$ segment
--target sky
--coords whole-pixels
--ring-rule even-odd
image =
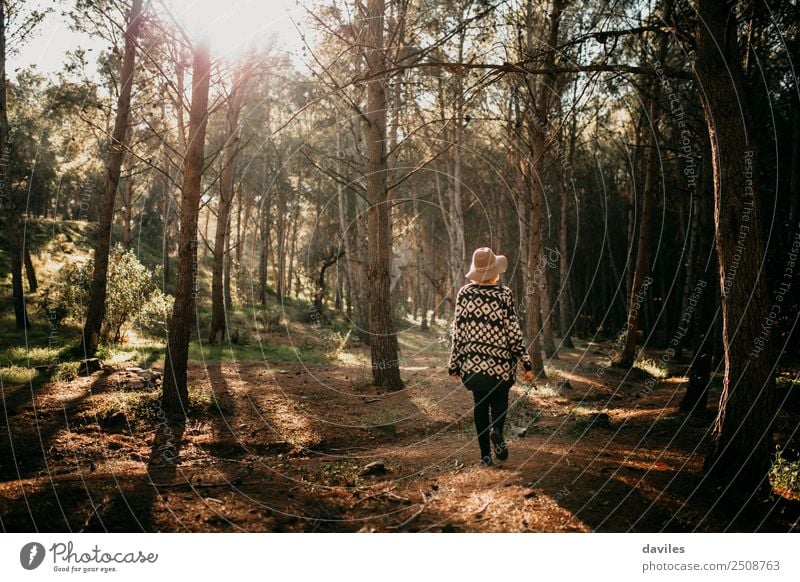
[[[208,36],[212,46],[212,54],[218,57],[241,52],[271,35],[276,35],[279,47],[290,53],[299,51],[302,46],[302,40],[292,20],[299,22],[305,19],[305,11],[302,6],[292,0],[163,0],[172,12],[175,18],[195,34]],[[70,30],[67,18],[60,14],[63,10],[71,7],[71,1],[55,2],[44,0],[31,0],[31,8],[54,6],[53,10],[23,44],[18,54],[10,57],[8,73],[13,79],[16,70],[34,65],[42,73],[50,75],[61,70],[65,61],[65,53],[77,47],[82,47],[95,55],[109,47],[103,40]],[[94,65],[94,58],[89,57],[90,63]],[[162,0],[153,0],[158,5]]]

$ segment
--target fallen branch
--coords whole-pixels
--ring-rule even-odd
[[[425,510],[429,503],[430,502],[426,502],[421,505],[420,509],[413,514],[413,515],[403,522],[394,526],[389,526],[388,530],[389,529],[395,530],[403,527],[409,523],[421,514]]]
[[[374,499],[380,497],[385,497],[389,499],[406,503],[412,503],[410,499],[392,493],[395,487],[390,488],[392,489],[385,490],[381,490],[371,495],[362,498],[358,500],[351,505],[351,509],[357,505],[361,503],[370,499]]]
[[[487,501],[483,506],[474,513],[475,516],[477,516],[484,512],[488,507],[490,505],[491,501]]]
[[[407,519],[401,523],[387,528],[394,530],[399,529],[405,526],[419,516],[428,506],[434,498],[433,493],[426,495],[426,493],[421,490],[420,491],[422,502],[421,507],[412,515]]]

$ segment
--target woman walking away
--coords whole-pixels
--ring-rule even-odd
[[[474,400],[474,418],[483,465],[488,466],[492,464],[491,450],[493,445],[495,457],[500,460],[506,460],[509,452],[502,434],[508,407],[509,390],[515,381],[517,362],[521,361],[525,371],[524,380],[533,380],[532,364],[525,347],[519,323],[515,312],[512,293],[508,287],[499,284],[499,277],[507,268],[506,256],[494,254],[490,248],[483,247],[474,251],[470,270],[465,277],[471,281],[459,290],[456,299],[452,338],[452,347],[448,370],[452,377],[461,379],[466,388],[472,392]]]

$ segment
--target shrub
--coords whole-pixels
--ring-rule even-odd
[[[103,339],[118,342],[122,337],[125,327],[136,319],[145,331],[163,336],[168,314],[172,307],[172,297],[161,292],[158,286],[160,279],[160,267],[153,270],[143,265],[133,252],[117,244],[110,250],[106,294],[106,313],[102,331]],[[58,273],[55,283],[43,291],[39,303],[40,310],[51,323],[60,323],[62,319],[70,318],[82,325],[89,298],[94,263],[91,259],[80,263],[74,263],[64,266]]]
[[[164,293],[157,287],[151,294],[136,316],[135,322],[139,329],[147,335],[157,338],[164,338],[166,335],[168,322],[172,312],[174,303],[174,297]]]
[[[85,312],[85,306],[88,302],[93,266],[93,261],[84,262],[75,262],[67,264],[58,271],[55,283],[42,290],[37,305],[44,318],[52,325],[59,326],[64,319],[72,319],[79,323]]]
[[[777,447],[775,459],[770,471],[770,479],[773,486],[779,486],[794,492],[800,492],[800,461],[790,461],[785,458],[781,449]]]

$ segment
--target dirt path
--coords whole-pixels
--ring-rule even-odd
[[[140,419],[130,398],[126,415],[108,407],[121,397],[118,371],[104,371],[69,383],[43,385],[33,395],[26,385],[5,393],[7,419],[0,428],[0,524],[5,531],[732,531],[789,530],[798,517],[719,507],[707,493],[696,490],[706,436],[713,414],[698,420],[675,411],[683,389],[679,377],[657,382],[637,368],[628,374],[596,366],[603,360],[602,346],[562,352],[560,361],[551,362],[549,382],[537,391],[518,384],[513,390],[508,425],[510,459],[491,468],[480,468],[471,414],[471,395],[443,373],[447,354],[419,333],[406,342],[401,363],[408,388],[398,393],[380,394],[368,384],[368,367],[351,358],[352,364],[269,364],[251,361],[194,363],[190,375],[197,390],[213,395],[206,414],[195,415],[182,425],[169,424],[156,408]]]

